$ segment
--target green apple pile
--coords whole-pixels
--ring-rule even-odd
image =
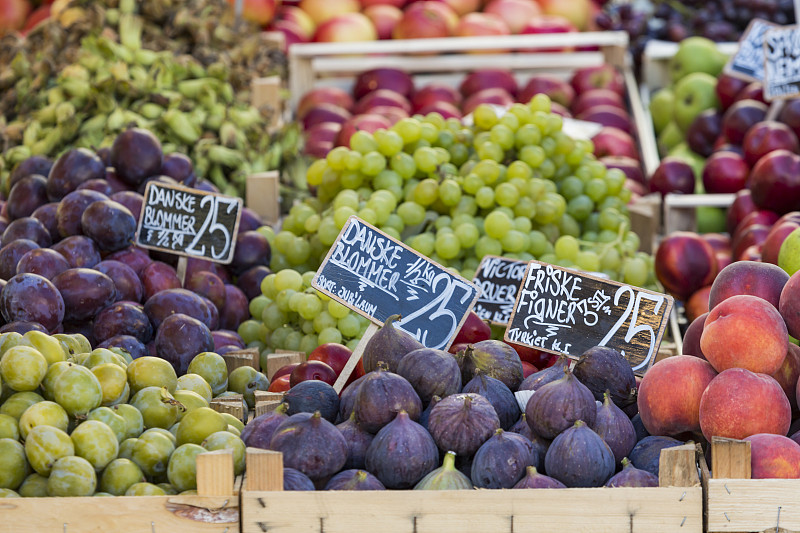
[[[680,42],[677,52],[670,61],[669,70],[672,84],[656,91],[653,95],[649,106],[658,143],[659,152],[664,156],[677,156],[693,166],[696,176],[702,175],[703,158],[691,151],[685,141],[685,134],[695,118],[705,110],[720,107],[716,92],[717,78],[726,64],[728,57],[718,49],[716,43],[703,37],[690,37]]]
[[[51,336],[37,330],[23,334],[5,332],[0,337],[0,497],[90,496],[190,494],[196,490],[196,456],[207,451],[232,450],[236,475],[243,473],[245,446],[239,435],[244,426],[241,421],[228,414],[221,414],[208,407],[213,396],[230,394],[228,388],[252,394],[254,380],[265,390],[266,378],[259,380],[254,368],[237,369],[229,375],[224,359],[218,354],[207,352],[197,355],[191,362],[188,373],[178,378],[172,366],[161,358],[145,356],[134,360],[123,349],[93,349],[81,334],[59,334]]]

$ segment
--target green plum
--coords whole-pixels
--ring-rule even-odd
[[[144,423],[144,427],[149,428],[155,427],[168,428],[176,422],[178,416],[179,404],[169,392],[164,388],[152,386],[138,390],[129,403],[137,408],[142,414]]]
[[[59,340],[43,332],[36,330],[32,330],[25,333],[19,345],[25,345],[33,347],[41,353],[47,361],[48,365],[61,361],[66,361],[68,353],[63,348]]]
[[[137,464],[128,459],[122,458],[117,458],[110,462],[103,471],[99,483],[99,489],[116,496],[124,495],[128,488],[137,483],[141,483],[146,481],[144,474]]]
[[[99,380],[88,368],[78,365],[72,365],[61,373],[55,381],[53,388],[54,400],[66,410],[68,414],[74,417],[85,415],[102,403],[103,392]]]
[[[61,458],[55,461],[47,482],[47,492],[49,496],[66,496],[71,497],[90,496],[94,493],[97,483],[95,470],[85,458],[75,456]]]
[[[131,459],[133,455],[133,451],[137,442],[138,442],[138,438],[128,438],[121,442],[119,446],[118,454],[118,458]]]
[[[131,460],[137,464],[147,476],[152,477],[157,476],[166,472],[169,459],[175,448],[172,440],[160,433],[148,433],[141,436],[134,445]]]
[[[7,438],[0,438],[0,488],[13,489],[17,489],[23,482],[28,474],[28,465],[26,459],[24,447],[17,441]]]
[[[20,498],[21,496],[15,491],[11,489],[4,488],[0,488],[0,498]]]
[[[36,392],[27,391],[25,392],[18,392],[13,394],[0,405],[0,414],[8,415],[18,420],[24,412],[26,410],[32,405],[46,400]]]
[[[9,349],[18,345],[21,343],[23,336],[22,334],[15,332],[9,332],[7,333],[0,334],[0,359],[2,359],[5,354]]]
[[[227,427],[226,431],[238,437],[242,436],[241,435],[241,431],[235,426],[229,424]]]
[[[9,415],[4,414],[0,414],[0,438],[9,438],[13,440],[19,440],[20,436],[19,429],[19,424],[17,419]]]
[[[55,363],[54,363],[49,366],[41,384],[43,395],[47,400],[53,400],[54,396],[53,389],[55,382],[62,372],[75,364],[67,361],[60,361]]]
[[[18,493],[23,497],[46,497],[47,495],[46,487],[47,483],[47,477],[41,475],[35,472],[34,472],[27,476],[18,489]]]
[[[212,390],[210,386],[203,377],[197,374],[193,374],[189,373],[179,377],[177,381],[177,390],[189,390],[195,392],[205,399],[209,403],[213,397]]]
[[[170,458],[167,473],[169,481],[178,491],[183,491],[196,489],[197,485],[196,480],[196,456],[207,451],[204,448],[196,444],[188,443],[182,445],[175,449]]]
[[[190,412],[185,415],[177,431],[177,442],[178,446],[188,443],[198,444],[202,443],[205,438],[218,431],[226,431],[228,423],[221,414],[208,407],[201,407]]]
[[[195,392],[190,390],[185,390],[177,389],[174,394],[175,399],[183,405],[184,409],[178,411],[178,421],[182,420],[185,415],[189,412],[200,407],[209,407],[209,402]]]
[[[109,408],[125,420],[125,438],[138,437],[144,430],[144,421],[141,413],[135,406],[128,404],[120,404]]]
[[[127,437],[127,424],[125,419],[117,412],[108,407],[101,406],[91,411],[87,416],[87,421],[98,421],[107,425],[114,433],[118,441],[121,442]]]
[[[165,436],[171,440],[173,444],[177,445],[176,436],[168,430],[161,428],[151,428],[143,432],[141,436],[144,436],[151,433],[158,433]]]
[[[146,482],[138,482],[129,487],[124,494],[126,496],[163,496],[167,493],[158,485]]]
[[[33,427],[29,432],[24,446],[26,456],[31,467],[38,473],[44,476],[49,476],[53,465],[58,459],[74,455],[74,444],[67,433],[55,427],[42,425]]]
[[[30,346],[19,345],[9,349],[0,360],[0,375],[4,383],[17,391],[33,391],[39,387],[47,371],[48,361],[38,350]]]
[[[170,495],[174,495],[178,494],[178,491],[170,483],[162,482],[163,483],[158,483],[157,486],[164,490],[165,494]]]
[[[102,405],[107,405],[118,400],[125,390],[128,386],[126,370],[116,363],[102,363],[89,368],[97,378],[100,383],[102,391]]]
[[[225,450],[229,450],[233,453],[234,465],[234,474],[239,475],[244,472],[245,464],[245,450],[246,446],[239,436],[233,434],[227,431],[220,431],[210,435],[201,443],[202,447],[209,451]]]
[[[120,366],[123,370],[127,370],[127,364],[121,359],[119,355],[106,348],[97,348],[92,351],[82,364],[91,369],[98,365],[110,363]]]
[[[195,356],[189,364],[187,372],[202,376],[211,387],[212,392],[215,396],[227,390],[228,384],[228,373],[227,366],[223,357],[213,352],[202,352]]]
[[[229,413],[221,413],[221,414],[228,424],[233,426],[240,431],[244,430],[245,424],[240,420],[231,414]]]
[[[99,472],[118,456],[119,442],[115,433],[109,426],[102,422],[95,420],[88,420],[78,425],[73,431],[71,435],[76,455],[85,459]]]
[[[25,439],[32,428],[39,425],[48,425],[67,431],[69,424],[69,418],[66,411],[57,403],[50,401],[44,401],[31,405],[21,416],[19,422],[19,431],[23,440]]]
[[[136,359],[128,366],[127,370],[128,378],[131,388],[131,392],[135,394],[141,390],[148,387],[166,387],[170,394],[176,390],[177,382],[177,376],[174,369],[170,363],[163,359],[157,357],[145,356]]]

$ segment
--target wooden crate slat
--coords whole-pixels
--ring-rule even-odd
[[[791,479],[710,479],[708,489],[708,533],[771,531],[790,532],[800,531],[800,481]]]
[[[210,452],[203,453],[197,456],[196,460],[197,482],[197,488],[198,494],[202,494],[206,496],[222,496],[234,494],[234,462],[232,450],[219,450]]]

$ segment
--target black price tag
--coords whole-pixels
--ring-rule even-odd
[[[136,244],[142,247],[190,257],[200,258],[224,264],[232,262],[242,207],[242,199],[183,187],[151,182],[146,187],[136,238]]]
[[[724,70],[728,74],[745,80],[762,82],[765,78],[765,72],[764,39],[766,31],[777,26],[763,19],[752,19],[739,41],[739,47],[736,53],[731,57]]]
[[[496,325],[507,325],[512,314],[517,295],[528,265],[527,262],[498,256],[486,255],[482,260],[473,280],[480,290],[480,294],[473,310],[482,320],[487,320]]]
[[[765,55],[765,71],[764,94],[765,100],[770,101],[777,99],[783,99],[794,98],[800,95],[800,26],[785,26],[767,30],[765,34],[763,48]]]
[[[608,346],[622,353],[636,373],[643,374],[652,365],[673,305],[673,298],[669,296],[537,261],[530,261],[521,285],[505,335],[507,341],[532,347],[550,353],[563,353],[574,359],[593,346]]]
[[[400,314],[403,319],[394,325],[414,336],[426,347],[446,350],[475,302],[479,291],[473,283],[455,274],[355,216],[350,216],[312,281],[312,286],[381,326],[390,315]]]

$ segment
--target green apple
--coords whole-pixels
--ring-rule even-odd
[[[702,172],[705,165],[705,159],[691,150],[686,142],[680,142],[671,149],[668,154],[670,156],[676,157],[684,161],[691,166],[694,172],[695,176],[702,176]]]
[[[791,276],[800,269],[800,227],[787,236],[780,247],[778,259],[778,265]]]
[[[705,110],[718,107],[719,103],[716,91],[717,79],[712,75],[700,72],[696,72],[688,75],[677,82],[675,86],[674,119],[682,132],[686,132],[695,117]]]
[[[653,95],[649,105],[649,109],[651,114],[654,128],[656,134],[660,134],[672,119],[674,107],[674,94],[671,88],[666,87],[656,91]]]
[[[700,72],[706,73],[715,77],[719,75],[727,62],[728,56],[720,51],[715,42],[703,37],[695,36],[682,40],[676,53],[670,61],[669,69],[673,84],[690,74]]]
[[[683,133],[674,121],[670,121],[663,129],[657,138],[659,153],[664,156],[675,146],[682,142],[684,139]]]
[[[726,211],[720,208],[705,206],[699,206],[696,210],[696,223],[698,233],[721,233],[726,231]]]

